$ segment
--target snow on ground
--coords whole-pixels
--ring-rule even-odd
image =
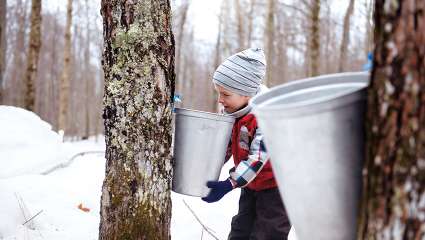
[[[58,168],[47,174],[42,174],[53,167],[66,162],[78,153],[89,151],[104,151],[105,147],[103,139],[63,143],[61,137],[51,129],[50,125],[42,120],[36,115],[20,108],[0,106],[0,179],[0,240],[24,240],[28,239],[35,240],[98,239],[98,234],[101,187],[105,170],[105,160],[103,154],[95,152],[78,157],[70,164],[62,168]],[[228,194],[219,202],[210,204],[204,202],[199,198],[186,196],[172,192],[172,204],[171,235],[174,240],[187,239],[215,239],[202,230],[201,226],[183,202],[184,199],[203,224],[212,230],[219,239],[226,239],[229,231],[232,216],[237,212],[240,190],[236,189]],[[226,178],[231,165],[227,163],[223,169],[221,179]],[[34,219],[23,225],[29,219],[38,213]]]
[[[172,239],[180,240],[181,239],[215,239],[202,230],[203,229],[199,223],[184,203],[183,200],[185,201],[204,225],[211,229],[215,236],[222,240],[226,239],[230,229],[231,218],[237,213],[240,189],[235,189],[223,197],[220,201],[213,203],[207,203],[196,197],[192,197],[172,192],[172,212],[171,233]],[[220,178],[224,179],[228,177],[228,169],[232,166],[228,163],[223,167]]]
[[[61,145],[61,137],[57,134],[51,131],[51,126],[47,123],[43,121],[35,114],[19,108],[11,107],[1,106],[0,111],[0,152],[2,160],[7,160],[7,167],[0,168],[0,178],[16,176],[31,173],[35,171],[39,171],[50,164],[59,160],[59,156]],[[29,159],[37,159],[37,161],[32,161]]]
[[[81,151],[94,150],[104,150],[104,146],[92,142],[70,143],[62,143],[62,136],[51,130],[51,126],[47,123],[43,121],[35,114],[20,108],[5,106],[0,106],[0,161],[7,161],[7,166],[3,165],[0,169],[0,179],[29,174],[39,173],[47,170],[53,166],[65,160],[70,158],[77,153]]]

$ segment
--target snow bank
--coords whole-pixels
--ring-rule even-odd
[[[62,144],[62,139],[56,132],[52,131],[51,125],[41,119],[34,113],[23,109],[9,106],[0,106],[0,163],[2,167],[0,169],[0,179],[25,174],[38,173],[53,165],[58,163],[60,153]]]
[[[38,174],[60,163],[67,162],[75,153],[87,151],[101,151],[105,149],[104,141],[86,141],[62,143],[61,137],[51,129],[50,125],[31,112],[15,107],[0,106],[0,240],[20,240],[31,239],[35,240],[78,239],[97,239],[98,235],[101,188],[105,171],[105,159],[103,154],[90,154],[78,157],[68,167],[58,169],[47,175]],[[173,240],[192,239],[202,239],[209,240],[214,238],[203,232],[201,226],[183,202],[184,199],[200,219],[220,239],[226,239],[230,228],[231,219],[238,209],[238,201],[240,190],[236,189],[228,194],[219,202],[210,204],[204,202],[197,198],[172,193],[172,206],[171,234]],[[228,170],[232,165],[230,160],[223,168],[220,179],[225,179],[228,175]],[[91,211],[85,212],[77,207],[80,203]],[[27,224],[22,224],[41,211],[39,215]]]
[[[104,159],[102,154],[92,154],[79,157],[67,168],[59,169],[47,175],[26,175],[5,179],[0,179],[0,239],[8,240],[17,239],[51,240],[64,239],[74,240],[79,239],[97,239],[98,233],[101,186],[104,176]],[[41,211],[43,211],[28,224],[23,225],[27,220]],[[77,207],[81,203],[82,207],[91,209],[86,213]]]

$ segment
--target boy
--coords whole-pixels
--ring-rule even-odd
[[[224,108],[224,112],[236,118],[233,128],[226,161],[233,155],[235,166],[230,171],[230,177],[224,181],[211,181],[206,184],[211,190],[209,195],[201,199],[207,202],[216,202],[233,189],[239,187],[241,188],[238,213],[232,219],[231,230],[228,240],[256,239],[260,240],[287,239],[290,228],[290,224],[274,178],[263,141],[262,133],[258,128],[255,116],[251,112],[251,107],[247,102],[260,91],[266,68],[265,58],[262,50],[250,48],[238,53],[227,58],[216,70],[213,77],[213,82],[218,93],[218,101]]]

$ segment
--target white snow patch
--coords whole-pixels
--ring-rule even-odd
[[[0,161],[3,165],[0,169],[0,240],[55,240],[98,239],[98,233],[100,218],[100,206],[101,190],[105,172],[105,161],[104,154],[89,154],[78,157],[71,164],[64,168],[60,168],[46,175],[41,175],[39,170],[44,170],[57,164],[67,162],[75,153],[87,151],[97,151],[105,149],[104,140],[96,141],[92,140],[68,143],[62,143],[60,136],[51,130],[51,126],[32,113],[22,109],[12,107],[0,106]],[[205,225],[215,231],[216,236],[220,239],[226,239],[230,229],[231,219],[238,209],[239,189],[230,192],[220,202],[209,204],[204,202],[199,198],[185,196],[175,193],[171,194],[173,205],[172,209],[171,232],[172,239],[201,239],[202,229],[200,225],[184,204],[182,200],[186,201]],[[222,170],[221,180],[228,176],[228,169],[233,165],[230,161]],[[42,210],[42,212],[24,227],[23,223]],[[22,199],[26,210],[22,211],[20,204],[16,196]],[[214,239],[204,232],[202,236],[204,240]],[[289,237],[290,240],[296,239],[292,230]],[[80,205],[90,211],[83,211],[77,207]]]
[[[0,162],[2,166],[0,169],[0,179],[25,174],[37,173],[54,164],[59,161],[62,143],[61,137],[56,133],[51,130],[51,126],[47,123],[43,121],[35,114],[20,108],[5,106],[0,106]]]

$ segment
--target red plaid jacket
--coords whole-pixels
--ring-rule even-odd
[[[230,171],[230,176],[236,183],[236,187],[246,187],[252,190],[258,191],[275,187],[277,186],[272,170],[263,140],[263,137],[261,132],[257,125],[256,119],[254,115],[249,113],[239,118],[237,118],[233,126],[231,139],[228,147],[226,159],[227,161],[232,154],[235,166]]]

